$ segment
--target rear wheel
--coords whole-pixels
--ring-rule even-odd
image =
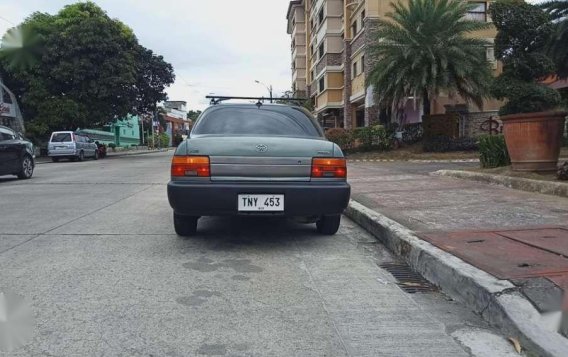
[[[339,215],[329,215],[327,216],[322,216],[319,221],[316,222],[317,231],[322,234],[327,235],[332,235],[336,234],[339,228],[340,224],[341,216]]]
[[[83,161],[84,159],[84,152],[82,151],[81,150],[78,157],[78,161]]]
[[[59,158],[55,157],[52,157],[52,161],[56,163],[57,162],[59,162]]]
[[[32,177],[34,169],[34,164],[32,159],[29,155],[25,155],[21,163],[21,169],[17,176],[18,176],[19,179],[29,179]]]
[[[178,214],[174,212],[174,226],[176,233],[180,236],[184,237],[195,236],[197,229],[198,217],[194,216],[189,216]]]

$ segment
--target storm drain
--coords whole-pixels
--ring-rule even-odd
[[[428,293],[437,291],[437,288],[411,269],[407,264],[390,262],[391,263],[385,263],[378,265],[382,268],[386,270],[398,280],[397,285],[402,288],[406,292],[411,294],[418,293]]]

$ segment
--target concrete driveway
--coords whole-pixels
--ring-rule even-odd
[[[199,222],[200,236],[183,241],[173,233],[171,210],[166,199],[170,152],[92,161],[39,165],[32,181],[20,181],[0,177],[0,292],[11,292],[25,298],[31,306],[35,320],[31,338],[24,346],[4,355],[15,356],[352,356],[495,356],[513,354],[510,345],[465,308],[435,290],[411,294],[400,288],[406,286],[380,265],[396,261],[376,240],[345,217],[338,235],[327,237],[316,234],[314,227],[278,219],[256,219],[206,218]],[[0,320],[0,334],[9,335],[10,325]]]

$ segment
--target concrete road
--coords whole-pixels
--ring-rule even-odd
[[[165,196],[171,152],[76,163],[65,162],[38,166],[35,177],[29,182],[0,177],[0,292],[12,292],[26,298],[31,305],[35,319],[32,338],[23,346],[4,356],[381,356],[497,356],[515,355],[508,343],[465,308],[438,292],[410,294],[402,290],[394,277],[379,265],[396,260],[374,239],[349,220],[344,219],[338,235],[331,237],[316,235],[313,226],[280,220],[206,218],[200,221],[198,237],[183,241],[173,233],[172,213]]]

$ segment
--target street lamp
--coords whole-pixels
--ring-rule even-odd
[[[260,84],[266,87],[266,88],[269,92],[270,96],[270,103],[273,103],[273,89],[272,85],[269,86],[265,84],[264,83],[257,80],[255,80],[255,83]]]

